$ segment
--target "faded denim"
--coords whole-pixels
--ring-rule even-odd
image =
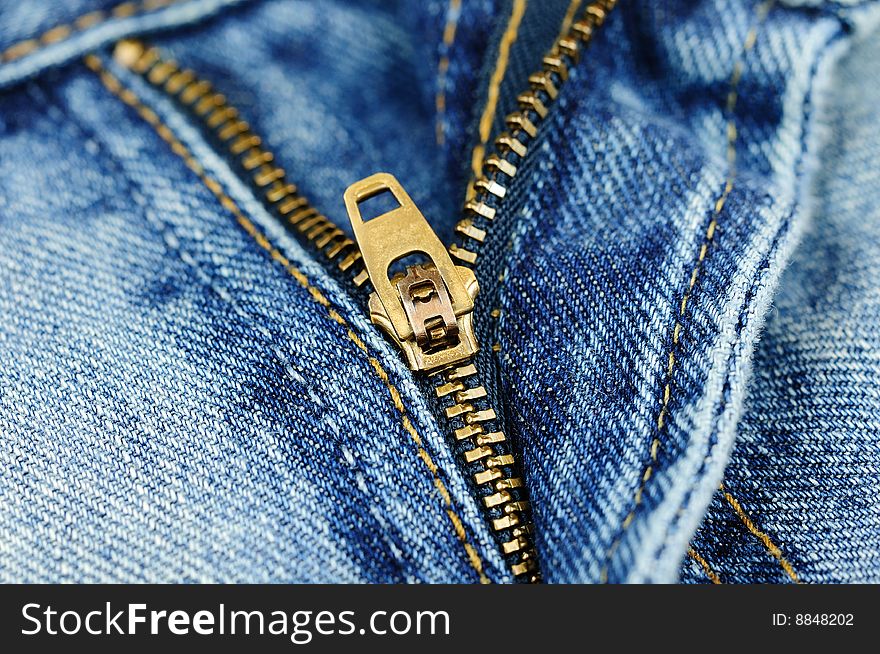
[[[81,0],[48,10],[44,2],[0,2],[0,53],[36,37],[39,45],[0,59],[0,571],[2,581],[169,581],[512,582],[425,387],[372,325],[359,298],[291,238],[186,114],[108,56],[115,39],[138,34],[213,82],[238,108],[316,207],[343,226],[342,192],[349,183],[382,169],[395,174],[447,242],[470,174],[470,158],[510,1],[464,2],[454,17],[449,3],[184,0],[115,17],[111,2]],[[878,2],[621,1],[558,98],[497,216],[476,271],[482,285],[475,318],[491,392],[519,455],[530,492],[543,575],[548,582],[880,582],[880,403],[879,206],[873,193],[880,181]],[[528,2],[499,95],[494,134],[556,33],[569,1]],[[147,123],[106,90],[80,59],[92,51],[171,131],[271,245],[259,244]],[[44,44],[38,36],[98,8],[106,19]],[[458,26],[454,43],[442,40],[450,19]]]

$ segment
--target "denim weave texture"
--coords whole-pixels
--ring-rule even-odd
[[[445,243],[450,241],[480,148],[489,151],[573,4],[569,0],[382,2],[378,0],[148,0],[123,11],[107,0],[79,0],[53,8],[33,1],[0,3],[0,448],[0,581],[512,583],[512,579],[446,427],[422,381],[370,322],[361,298],[287,232],[191,115],[137,75],[112,62],[113,42],[138,35],[212,83],[240,112],[303,194],[339,226],[347,226],[341,195],[348,184],[380,170],[396,175]],[[480,253],[475,321],[485,384],[517,454],[529,492],[543,577],[547,582],[880,582],[880,295],[880,204],[880,135],[880,2],[622,0],[569,75],[500,206]],[[136,100],[127,104],[81,62],[91,52]]]

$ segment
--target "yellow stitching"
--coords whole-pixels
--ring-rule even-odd
[[[62,25],[57,27],[56,27],[49,30],[42,35],[41,39],[44,43],[51,44],[66,39],[71,33],[71,27],[67,25]]]
[[[84,30],[114,18],[124,18],[154,10],[187,0],[142,0],[138,2],[124,2],[109,10],[100,10],[92,11],[75,19],[71,23],[58,25],[48,30],[38,37],[21,41],[10,46],[0,54],[0,63],[6,63],[23,57],[51,44],[59,43]]]
[[[514,0],[510,18],[506,29],[500,40],[497,61],[487,90],[487,100],[479,122],[479,143],[474,146],[472,153],[472,170],[475,178],[479,178],[481,174],[486,145],[491,134],[491,128],[496,112],[500,89],[506,72],[511,47],[517,38],[519,27],[527,4],[526,0]]]
[[[713,241],[719,217],[732,190],[736,176],[736,144],[737,132],[733,114],[738,98],[738,88],[742,73],[742,63],[738,60],[734,65],[729,81],[730,90],[728,94],[726,107],[729,114],[726,126],[728,172],[723,189],[715,203],[713,216],[706,230],[697,260],[690,275],[687,289],[680,303],[679,311],[673,331],[673,344],[669,352],[665,383],[662,390],[661,408],[656,421],[656,433],[651,443],[650,454],[650,462],[645,470],[651,469],[656,465],[661,444],[660,435],[666,423],[672,391],[671,382],[675,364],[674,351],[678,345],[683,328],[682,322],[689,301],[710,246]],[[606,561],[600,574],[603,582],[607,580],[608,564],[617,545],[634,519],[636,511],[641,502],[648,478],[644,477],[634,495],[634,506],[624,519],[620,529],[621,533],[606,553]],[[757,33],[770,11],[776,0],[764,0],[756,9],[756,22],[750,28],[743,44],[741,59],[753,48],[757,40]]]
[[[111,10],[112,15],[115,17],[128,17],[133,15],[139,11],[138,5],[134,2],[124,2]]]
[[[563,21],[558,35],[557,40],[567,37],[575,16],[580,7],[582,0],[571,0],[570,4],[563,19]]]
[[[438,86],[435,101],[437,114],[436,123],[436,138],[438,145],[443,145],[445,141],[445,130],[443,122],[446,108],[446,78],[450,62],[449,57],[450,50],[454,42],[457,30],[458,20],[460,16],[461,0],[450,0],[447,12],[447,19],[444,29],[443,35],[444,53],[441,57],[438,66]]]
[[[780,565],[789,577],[796,583],[801,584],[799,578],[792,565],[786,560],[778,546],[776,546],[768,535],[757,528],[736,499],[721,484],[720,490],[724,493],[725,498],[750,533],[761,541],[771,555],[776,558]]]
[[[708,563],[693,547],[689,547],[687,554],[699,564],[713,584],[719,585],[722,584],[719,575],[712,570]]]
[[[311,285],[307,277],[276,249],[243,212],[217,181],[207,175],[202,166],[195,157],[154,112],[149,109],[134,93],[124,87],[118,79],[105,69],[100,59],[93,55],[87,55],[84,62],[96,74],[107,89],[136,111],[181,158],[187,166],[233,215],[239,225],[308,292],[317,303],[326,308],[330,318],[346,328],[347,335],[358,348],[368,356],[369,363],[387,388],[404,427],[418,448],[418,454],[432,474],[434,485],[442,499],[456,535],[464,547],[469,563],[477,573],[482,584],[491,583],[483,570],[483,563],[478,553],[467,541],[467,536],[460,519],[453,509],[451,497],[444,483],[438,476],[439,470],[428,452],[424,449],[422,439],[410,421],[399,392],[378,360],[369,355],[366,345],[348,326],[342,316],[330,307],[330,303],[320,290]]]
[[[104,20],[104,12],[100,10],[96,10],[83,15],[73,21],[74,29],[83,30],[98,24]]]

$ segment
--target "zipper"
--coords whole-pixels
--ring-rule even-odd
[[[478,348],[473,329],[473,311],[479,288],[473,269],[456,263],[398,181],[388,173],[378,173],[352,184],[344,193],[344,201],[374,289],[368,301],[371,320],[401,349],[411,369],[427,375],[453,436],[458,451],[514,576],[533,582],[540,580],[535,549],[532,544],[533,529],[525,487],[497,415],[489,400],[474,358]],[[364,222],[359,204],[385,192],[392,194],[398,207]],[[414,257],[419,260],[395,272],[394,263]]]
[[[320,254],[358,288],[368,281],[359,247],[338,226],[317,210],[288,178],[285,171],[276,164],[274,154],[265,148],[261,139],[221,92],[216,91],[210,82],[200,77],[191,69],[181,68],[176,61],[163,57],[158,49],[137,40],[122,40],[115,45],[113,56],[116,62],[141,76],[154,87],[171,97],[196,118],[206,134],[245,176],[270,212],[298,238]]]
[[[176,101],[194,117],[205,133],[241,172],[267,207],[300,241],[325,258],[337,275],[349,281],[366,300],[370,318],[399,348],[412,371],[422,374],[436,397],[459,456],[511,572],[518,580],[535,583],[541,581],[527,492],[515,458],[489,398],[475,356],[479,348],[472,323],[479,286],[474,269],[491,224],[539,128],[581,52],[618,0],[595,0],[586,6],[582,17],[559,37],[542,61],[542,69],[529,76],[529,88],[517,97],[519,109],[505,118],[508,130],[495,138],[492,152],[483,160],[482,175],[470,185],[463,218],[456,225],[456,240],[446,248],[399,182],[388,173],[378,173],[350,185],[343,197],[355,239],[351,238],[302,195],[234,106],[205,79],[161,55],[159,50],[134,39],[117,43],[113,59]],[[385,192],[395,199],[397,207],[369,220],[364,220],[360,204]]]
[[[473,308],[479,288],[474,269],[493,220],[540,126],[584,49],[618,0],[595,0],[586,6],[582,17],[560,36],[542,60],[542,69],[529,76],[529,88],[516,98],[520,109],[505,118],[508,130],[495,137],[493,152],[484,159],[481,177],[473,182],[464,209],[464,216],[456,225],[457,240],[446,250],[395,178],[381,172],[351,185],[343,197],[357,242],[361,248],[370,281],[375,289],[369,300],[370,317],[402,351],[411,369],[428,374],[461,454],[502,551],[515,577],[531,582],[541,581],[527,494],[514,457],[495,410],[490,406],[475,357],[478,348],[473,330]],[[365,223],[358,204],[384,192],[391,192],[399,207]],[[393,262],[416,256],[423,260],[393,275]]]
[[[464,217],[455,225],[456,241],[448,248],[454,258],[470,268],[475,266],[487,234],[507,191],[549,111],[569,76],[570,69],[578,63],[583,49],[590,44],[596,31],[602,26],[619,0],[594,0],[586,6],[580,19],[572,23],[566,32],[560,35],[542,60],[542,68],[528,77],[529,87],[517,96],[518,110],[505,117],[506,130],[495,138],[492,152],[483,159],[481,176],[472,182],[464,209]]]

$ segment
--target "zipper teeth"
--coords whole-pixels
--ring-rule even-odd
[[[117,44],[116,60],[192,111],[249,176],[281,223],[305,238],[360,287],[369,287],[369,280],[358,245],[311,204],[287,178],[284,169],[274,163],[274,157],[222,93],[216,92],[208,81],[170,59],[164,59],[156,48],[128,39]],[[437,372],[435,392],[442,404],[456,443],[463,447],[462,457],[465,467],[471,470],[491,527],[515,577],[534,583],[541,580],[533,539],[534,529],[523,481],[516,473],[516,462],[508,447],[504,431],[489,431],[489,425],[497,425],[499,419],[488,401],[486,389],[478,383],[480,374],[473,360],[469,360]],[[578,62],[581,49],[590,42],[595,29],[599,28],[618,0],[595,0],[585,8],[583,18],[573,24],[567,34],[558,38],[542,62],[542,69],[529,77],[529,89],[518,96],[519,110],[506,117],[507,131],[494,138],[494,151],[484,159],[481,177],[474,181],[471,197],[464,206],[465,215],[454,228],[460,241],[449,246],[450,255],[459,262],[472,268],[500,204],[544,118],[568,76],[569,67]]]
[[[503,450],[508,442],[502,430],[493,431],[487,430],[488,424],[497,424],[498,418],[488,401],[486,388],[473,384],[480,376],[475,363],[471,360],[445,369],[438,373],[435,393],[442,402],[452,400],[444,409],[445,416],[450,423],[455,440],[464,447],[462,454],[465,466],[473,470],[473,482],[480,491],[480,499],[490,516],[489,525],[498,536],[502,553],[507,556],[512,574],[532,583],[540,582],[537,554],[532,541],[533,526],[523,480],[516,473],[516,462],[513,454]]]
[[[567,33],[559,37],[542,60],[542,69],[529,76],[529,88],[517,97],[519,110],[508,115],[505,120],[508,130],[495,137],[493,151],[483,160],[481,176],[473,182],[471,197],[464,206],[465,216],[454,227],[459,241],[449,246],[449,253],[460,263],[472,267],[477,263],[478,255],[498,208],[528,151],[528,147],[556,98],[562,85],[567,81],[570,67],[578,62],[581,52],[591,41],[596,30],[602,26],[617,0],[594,0],[585,8],[581,19],[573,23]]]
[[[464,206],[464,216],[455,227],[459,242],[450,245],[449,252],[460,264],[474,267],[497,210],[528,151],[528,147],[568,77],[569,69],[578,62],[581,52],[591,41],[594,33],[604,22],[618,0],[594,0],[585,9],[581,19],[573,23],[567,33],[559,37],[542,60],[542,69],[529,77],[529,88],[517,97],[519,109],[505,118],[508,130],[495,137],[493,151],[483,160],[482,175],[474,181],[471,196]],[[482,494],[482,503],[491,514],[490,525],[499,537],[503,553],[508,556],[513,574],[535,584],[541,579],[533,537],[534,527],[523,481],[516,473],[516,463],[512,454],[507,453],[506,437],[502,431],[487,431],[488,423],[497,424],[497,417],[485,398],[487,394],[484,386],[468,386],[465,381],[479,376],[473,360],[443,371],[439,374],[435,391],[441,401],[451,395],[453,403],[444,407],[445,415],[451,424],[456,441],[465,442],[464,460],[466,465],[476,465],[473,481]]]
[[[210,82],[200,77],[190,69],[180,67],[174,60],[163,58],[158,49],[135,40],[125,40],[118,43],[114,55],[117,62],[141,76],[152,85],[178,101],[195,115],[247,174],[258,192],[262,193],[268,207],[288,229],[302,236],[341,271],[346,274],[357,287],[363,287],[368,279],[359,248],[337,225],[317,210],[287,177],[285,170],[274,162],[274,154],[263,146],[261,138],[253,132],[248,124],[222,93],[216,92]]]
[[[210,83],[188,68],[181,68],[174,60],[163,57],[158,49],[136,40],[124,40],[117,43],[114,59],[192,112],[249,177],[275,215],[290,229],[303,236],[347,274],[355,285],[367,289],[370,285],[361,252],[356,243],[312,205],[287,178],[285,171],[274,163],[274,155],[262,146],[262,142],[222,93],[216,92]],[[478,488],[490,490],[481,499],[493,530],[502,535],[500,546],[504,555],[513,558],[511,569],[514,575],[535,582],[539,580],[536,554],[531,539],[533,528],[528,516],[528,501],[524,498],[522,478],[509,474],[515,464],[513,455],[497,448],[507,440],[501,431],[486,431],[485,425],[498,419],[495,412],[489,405],[485,388],[477,383],[479,372],[471,359],[441,371],[438,375],[443,383],[435,388],[439,399],[451,397],[455,404],[444,409],[457,443],[467,442],[467,449],[462,456],[465,465],[482,467],[473,477]]]

